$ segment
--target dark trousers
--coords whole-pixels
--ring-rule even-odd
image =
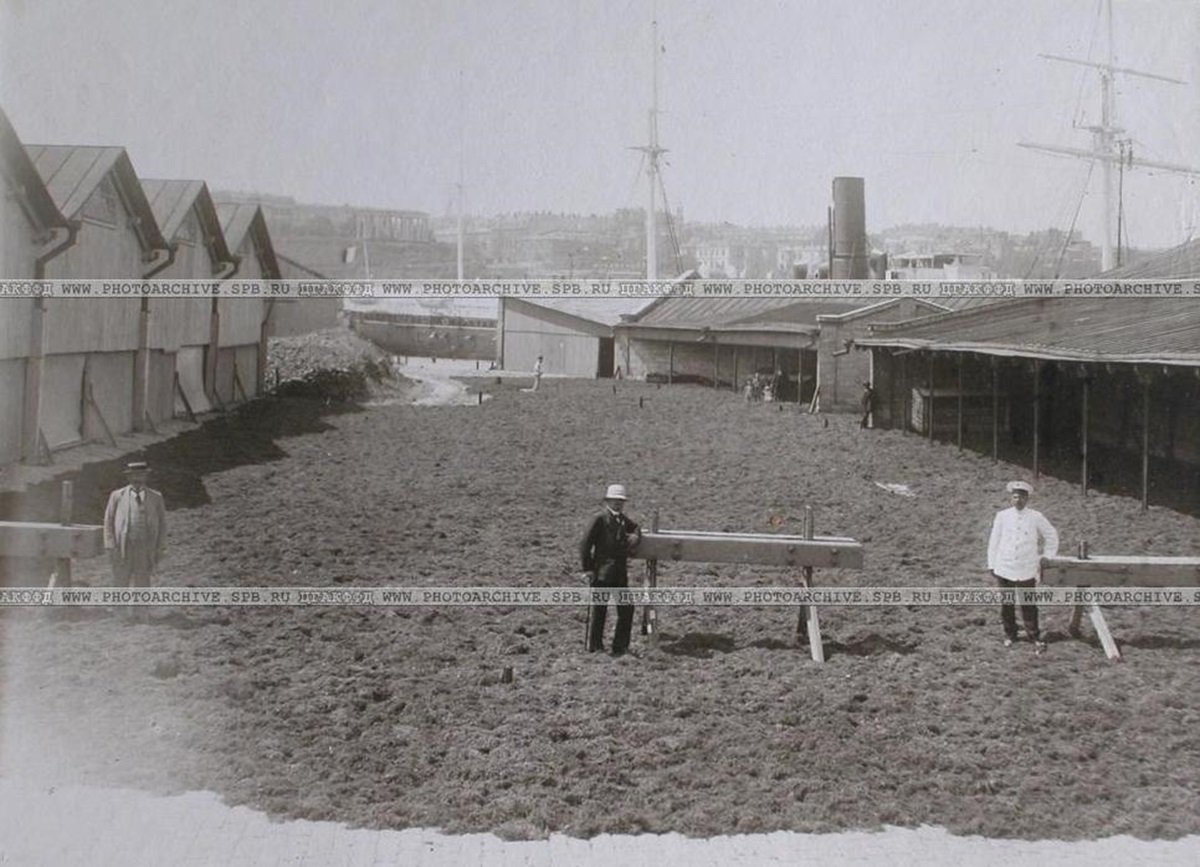
[[[599,565],[591,586],[595,588],[612,589],[626,588],[628,584],[627,561],[611,561]],[[634,606],[617,604],[617,620],[611,647],[613,655],[626,652],[629,646],[634,615]],[[597,604],[590,607],[586,638],[587,650],[592,651],[603,650],[603,638],[608,606],[604,604]]]
[[[1032,640],[1036,641],[1040,640],[1038,609],[1035,604],[1021,604],[1021,610],[1022,618],[1026,631]],[[1018,637],[1015,613],[1015,604],[1001,604],[1001,619],[1006,637],[1015,641]],[[1033,589],[1036,585],[1036,579],[1031,579],[1020,581],[1010,580],[995,576],[1000,589],[1014,589],[1018,588]]]

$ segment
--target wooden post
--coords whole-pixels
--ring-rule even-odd
[[[89,367],[85,359],[83,377],[84,405],[85,409],[90,407],[97,417],[106,440],[110,446],[116,446],[116,440],[108,424],[98,403],[94,397],[94,392]],[[86,419],[83,419],[83,424],[86,430]]]
[[[1142,511],[1148,510],[1149,485],[1149,447],[1150,425],[1150,379],[1149,374],[1142,374],[1142,428]]]
[[[735,393],[738,391],[738,348],[735,344],[733,348],[733,367],[732,386]]]
[[[1079,637],[1080,633],[1080,625],[1083,612],[1083,605],[1075,605],[1073,608],[1067,631],[1073,637]],[[1083,560],[1088,559],[1088,544],[1086,540],[1080,540],[1078,547],[1078,559]]]
[[[930,352],[928,361],[927,372],[928,400],[926,408],[927,412],[927,439],[931,444],[934,438],[934,415],[935,409],[934,386],[934,353]]]
[[[40,421],[40,412],[44,358],[44,327],[45,299],[35,297],[31,311],[29,349],[25,365],[24,390],[22,413],[21,446],[21,458],[28,463],[39,463],[39,440],[41,436]]]
[[[217,379],[220,333],[219,299],[214,297],[211,302],[208,354],[205,367],[205,387],[209,393],[210,400],[216,404],[218,398]]]
[[[138,339],[134,363],[132,413],[134,431],[146,430],[145,420],[148,413],[149,367],[149,351],[148,344],[150,316],[150,297],[141,298],[138,327]]]
[[[957,375],[957,446],[959,451],[963,450],[964,423],[963,373],[964,356],[960,353],[958,356]]]
[[[901,407],[903,415],[901,426],[901,432],[907,432],[911,424],[911,387],[908,380],[908,356],[904,354],[901,358],[901,386],[902,392]]]
[[[991,359],[992,375],[992,455],[993,463],[998,462],[999,418],[999,361],[994,355]]]
[[[180,398],[183,403],[188,418],[191,422],[196,423],[197,419],[189,400],[181,384],[178,369],[174,374],[174,388],[175,392]]]
[[[1081,420],[1081,492],[1086,498],[1089,480],[1088,455],[1089,401],[1089,378],[1085,375],[1082,381]]]
[[[674,343],[669,341],[669,354],[668,377],[668,384],[673,384],[674,368]]]
[[[641,633],[654,639],[658,638],[656,613],[653,605],[649,604],[643,606],[643,615],[641,627]],[[658,563],[657,559],[647,559],[644,577],[644,587],[648,589],[657,588],[657,571]],[[651,526],[652,532],[657,532],[659,528],[659,512],[655,510],[652,516]]]
[[[49,582],[49,587],[64,587],[69,588],[73,586],[72,573],[72,561],[70,557],[60,557],[55,560],[56,565]],[[73,510],[73,484],[70,480],[62,482],[60,504],[60,523],[65,526],[72,524]]]
[[[237,392],[240,392],[242,401],[247,402],[249,400],[240,376],[237,361],[235,355],[233,362],[233,375],[234,385]]]
[[[1035,358],[1033,369],[1034,382],[1033,413],[1033,460],[1032,473],[1035,480],[1039,477],[1040,418],[1040,360]]]
[[[714,338],[713,349],[713,388],[715,389],[719,387],[719,345]]]
[[[798,624],[798,636],[802,638],[807,633],[811,656],[814,661],[821,663],[825,661],[817,606],[801,606],[799,614],[800,620]],[[813,510],[811,506],[806,506],[804,515],[803,536],[806,540],[812,540],[814,536],[814,521]],[[803,566],[801,584],[807,588],[813,586],[813,566]]]
[[[895,401],[897,370],[897,357],[889,352],[886,356],[887,360],[888,378],[888,429],[896,429],[895,418]],[[881,358],[886,357],[881,354]]]

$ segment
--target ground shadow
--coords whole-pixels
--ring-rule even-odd
[[[844,643],[831,640],[824,643],[827,654],[842,653],[854,656],[863,657],[889,653],[894,653],[905,655],[913,653],[916,649],[916,645],[903,642],[873,633]]]
[[[671,640],[665,635],[660,636],[659,648],[662,652],[673,655],[687,656],[706,659],[711,658],[714,652],[725,653],[732,652],[736,647],[734,640],[726,636],[713,633],[687,633],[678,639]]]
[[[203,476],[245,465],[272,462],[287,455],[277,441],[288,437],[331,430],[324,417],[362,410],[357,403],[328,403],[318,400],[291,398],[262,398],[205,421],[199,427],[151,445],[134,455],[91,463],[20,492],[0,493],[0,519],[57,523],[60,515],[61,482],[74,482],[73,520],[78,523],[101,524],[109,492],[125,484],[124,466],[128,459],[144,459],[153,467],[150,485],[163,493],[168,510],[201,506],[211,502],[203,483]]]

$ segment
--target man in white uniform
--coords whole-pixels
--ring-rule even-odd
[[[1057,554],[1059,540],[1056,528],[1038,511],[1027,507],[1033,486],[1023,481],[1014,481],[1007,484],[1012,506],[997,513],[994,520],[988,547],[988,569],[1001,589],[1034,588],[1040,572],[1041,556],[1051,557]],[[1040,654],[1046,647],[1040,636],[1037,605],[1024,603],[1021,608],[1025,630],[1035,645],[1035,651]],[[1002,604],[1001,617],[1005,634],[1004,646],[1010,647],[1018,637],[1014,605]]]

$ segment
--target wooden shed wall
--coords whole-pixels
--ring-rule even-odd
[[[5,189],[5,195],[0,195],[0,277],[12,279],[31,278],[35,273],[36,248],[34,239],[35,231],[11,190]]]
[[[0,359],[22,358],[29,354],[31,335],[30,329],[36,300],[28,298],[0,298]]]

